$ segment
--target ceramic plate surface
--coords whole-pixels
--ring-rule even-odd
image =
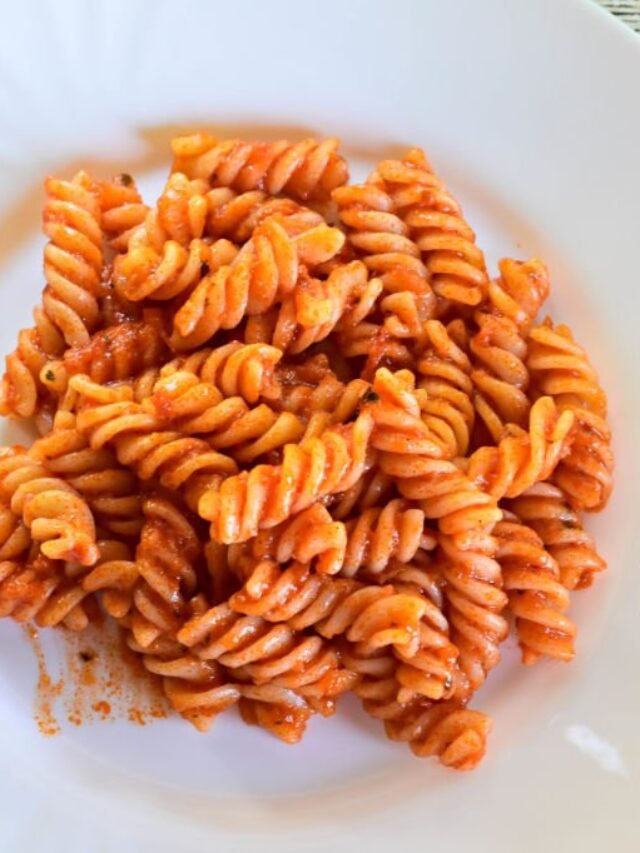
[[[68,177],[82,163],[102,176],[125,170],[134,173],[151,201],[169,164],[168,140],[179,130],[206,128],[223,135],[339,135],[361,178],[377,159],[420,144],[462,203],[492,266],[501,255],[542,256],[552,269],[554,318],[568,322],[589,350],[609,396],[617,459],[617,488],[606,513],[589,521],[611,569],[590,590],[576,595],[572,613],[580,628],[577,659],[570,666],[547,664],[524,670],[509,643],[504,662],[475,700],[496,721],[487,759],[474,774],[453,774],[389,741],[348,699],[334,719],[313,721],[303,743],[292,749],[227,715],[204,737],[174,717],[142,728],[124,721],[75,727],[67,724],[56,738],[43,738],[33,722],[36,658],[19,627],[0,624],[0,850],[60,853],[155,851],[435,850],[439,852],[637,851],[640,825],[640,658],[638,544],[640,383],[638,247],[640,242],[640,109],[640,40],[587,0],[417,0],[238,3],[218,2],[23,2],[4,5],[0,44],[0,351],[9,352],[19,328],[27,325],[42,284],[39,225],[42,177],[51,171]],[[60,651],[55,637],[45,647],[53,666]],[[20,435],[3,427],[2,443]]]

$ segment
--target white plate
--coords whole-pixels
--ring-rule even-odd
[[[573,613],[580,626],[579,655],[571,666],[542,664],[529,671],[508,660],[476,700],[496,718],[487,761],[473,774],[455,775],[392,744],[348,702],[331,721],[314,721],[304,742],[292,749],[225,716],[203,737],[175,718],[141,729],[125,722],[68,729],[46,741],[36,732],[31,715],[36,668],[30,649],[14,624],[0,625],[0,806],[2,851],[90,851],[237,850],[419,850],[455,851],[638,850],[640,766],[637,527],[639,467],[638,247],[640,240],[639,104],[640,41],[589,2],[574,0],[488,0],[268,2],[27,3],[5,5],[0,36],[0,239],[1,351],[11,349],[18,327],[27,324],[41,284],[38,234],[41,178],[48,171],[69,175],[81,162],[103,174],[124,170],[140,175],[144,189],[158,188],[158,168],[169,164],[167,141],[177,128],[215,127],[222,134],[338,134],[363,165],[409,144],[421,144],[462,202],[493,264],[500,254],[541,255],[551,266],[554,286],[551,310],[587,344],[610,397],[618,462],[617,489],[607,512],[591,524],[611,569],[591,590],[576,595]]]

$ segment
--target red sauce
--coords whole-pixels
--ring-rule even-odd
[[[86,630],[78,634],[66,631],[56,632],[57,638],[64,643],[64,662],[61,675],[56,680],[51,677],[37,631],[33,626],[25,626],[25,631],[35,655],[38,668],[38,677],[34,707],[34,716],[39,729],[45,736],[61,732],[60,719],[64,717],[69,724],[76,726],[89,722],[101,722],[126,719],[140,726],[169,715],[169,707],[162,691],[161,680],[147,671],[138,657],[127,647],[119,633],[112,631],[106,634],[104,625],[90,625]]]

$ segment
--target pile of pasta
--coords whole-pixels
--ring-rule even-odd
[[[146,206],[129,174],[98,181],[82,171],[70,180],[46,179],[44,289],[31,327],[20,331],[16,350],[7,357],[0,404],[4,415],[33,420],[40,434],[31,447],[9,446],[0,450],[0,615],[80,632],[91,622],[115,619],[147,669],[159,677],[172,708],[203,732],[221,712],[237,705],[243,719],[291,743],[299,741],[312,714],[332,715],[339,695],[351,690],[392,738],[455,769],[472,769],[484,755],[491,721],[468,702],[500,660],[501,644],[513,629],[527,665],[545,658],[570,661],[577,629],[567,614],[571,593],[588,586],[605,565],[583,525],[581,512],[602,510],[612,488],[612,457],[604,394],[589,360],[567,326],[536,319],[550,287],[543,262],[503,259],[493,279],[461,209],[418,148],[380,163],[364,184],[348,184],[348,170],[335,139],[273,142],[225,141],[200,134],[174,139],[172,172],[155,206]]]

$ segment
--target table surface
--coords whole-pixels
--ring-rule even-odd
[[[637,32],[640,33],[640,0],[598,0],[599,4],[618,17]]]

